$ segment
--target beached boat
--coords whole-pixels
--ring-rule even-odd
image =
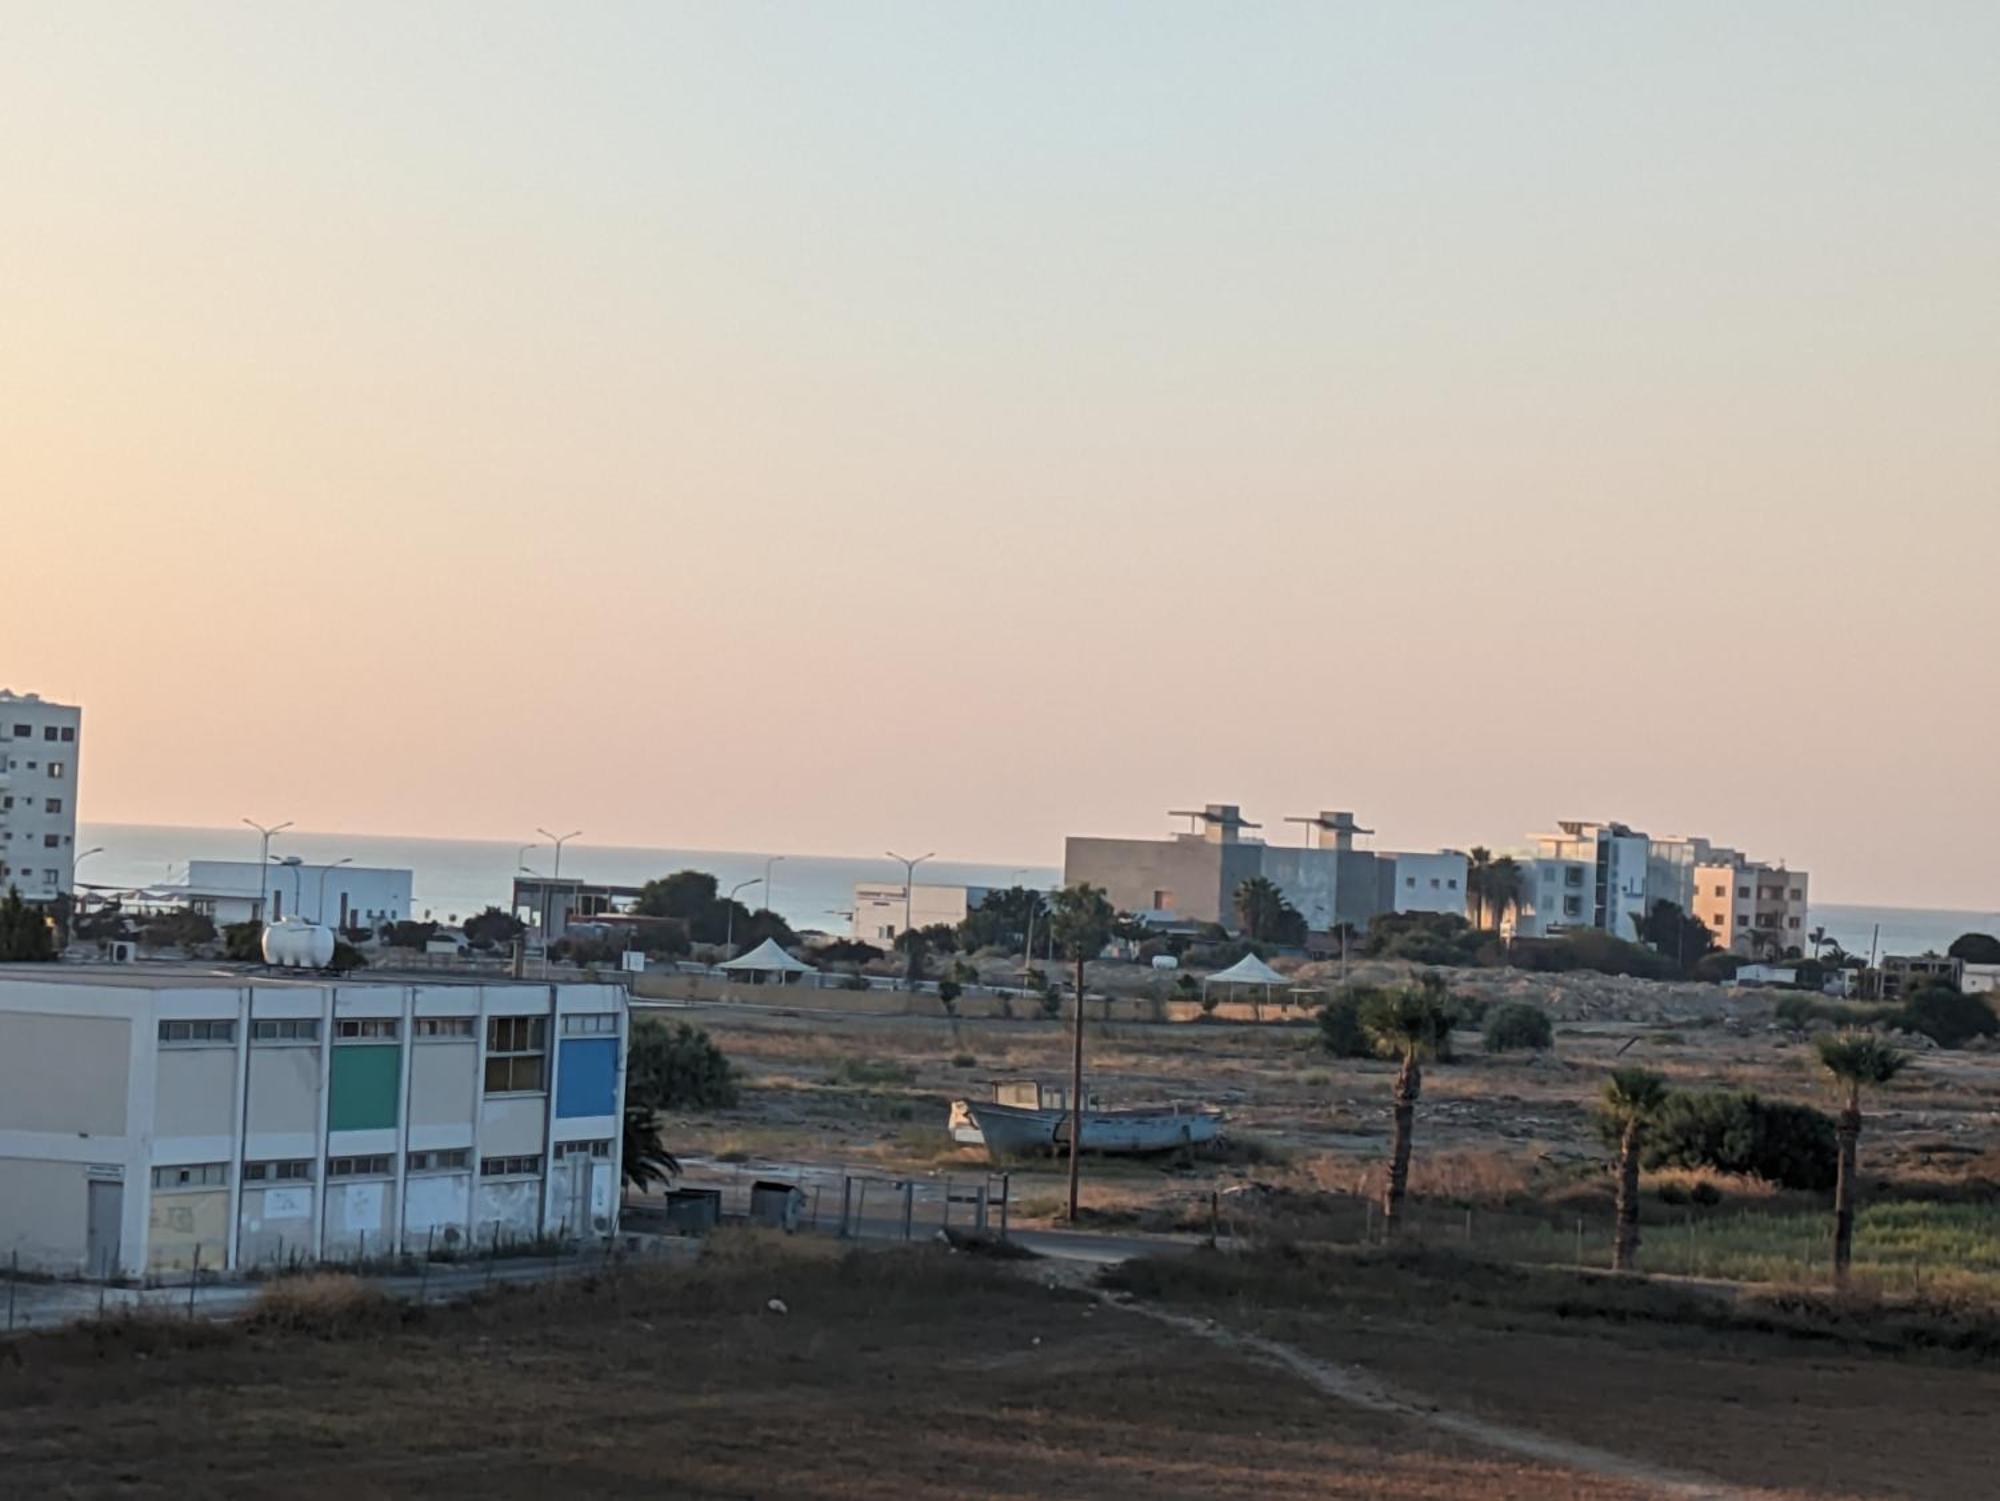
[[[953,1139],[967,1145],[984,1145],[993,1157],[1045,1155],[1068,1147],[1071,1116],[1063,1089],[1030,1084],[996,1084],[992,1101],[957,1100],[952,1103],[949,1126]],[[1104,1108],[1094,1096],[1085,1095],[1080,1144],[1085,1151],[1124,1155],[1143,1155],[1193,1147],[1216,1140],[1223,1117],[1218,1109],[1175,1102],[1125,1108]]]

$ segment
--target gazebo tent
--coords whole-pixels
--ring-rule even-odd
[[[720,964],[718,970],[733,977],[749,978],[754,983],[790,983],[798,976],[818,973],[815,967],[798,960],[777,944],[774,939],[766,938],[760,945],[747,954]]]
[[[1251,952],[1229,968],[1207,976],[1202,983],[1204,997],[1213,985],[1228,988],[1240,987],[1251,991],[1251,998],[1261,1020],[1261,1004],[1269,1001],[1274,990],[1288,987],[1290,982]]]

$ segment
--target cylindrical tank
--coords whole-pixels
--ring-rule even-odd
[[[335,944],[334,934],[329,928],[288,916],[265,928],[262,937],[262,950],[266,963],[278,967],[323,968],[331,962]]]

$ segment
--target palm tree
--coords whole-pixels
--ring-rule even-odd
[[[1284,915],[1289,905],[1280,888],[1268,878],[1260,875],[1245,879],[1237,888],[1234,898],[1235,911],[1242,930],[1250,940],[1261,942],[1276,939],[1284,922]]]
[[[663,1143],[656,1113],[646,1106],[628,1103],[623,1113],[622,1128],[621,1171],[625,1184],[643,1191],[654,1182],[665,1186],[680,1171],[680,1165]]]
[[[1822,924],[1811,929],[1808,935],[1812,956],[1815,960],[1820,957],[1821,950],[1827,942],[1827,930]]]
[[[1080,1177],[1080,1143],[1083,1106],[1083,1014],[1086,961],[1099,955],[1110,941],[1117,916],[1103,889],[1082,883],[1056,892],[1052,902],[1052,935],[1075,964],[1075,994],[1071,1083],[1069,1099],[1069,1153],[1068,1218],[1073,1223],[1077,1220]]]
[[[1525,876],[1519,863],[1513,856],[1501,856],[1493,860],[1485,873],[1482,905],[1490,915],[1497,913],[1496,928],[1504,923],[1508,914],[1519,906],[1525,889]]]
[[[1363,1003],[1361,1022],[1380,1053],[1402,1060],[1392,1093],[1393,1144],[1390,1167],[1382,1198],[1386,1234],[1399,1228],[1408,1179],[1415,1106],[1422,1090],[1422,1059],[1435,1054],[1448,1035],[1455,1013],[1440,981],[1426,975],[1427,983],[1378,992]]]
[[[1615,1132],[1618,1142],[1616,1225],[1613,1252],[1613,1271],[1635,1271],[1640,1237],[1638,1208],[1640,1157],[1644,1132],[1666,1097],[1664,1077],[1649,1070],[1635,1067],[1616,1070],[1604,1087],[1599,1113],[1608,1131]]]
[[[1483,929],[1486,906],[1486,883],[1492,860],[1491,852],[1482,846],[1475,846],[1468,852],[1467,861],[1466,892],[1468,909],[1467,915],[1474,927]]]
[[[1822,1069],[1845,1093],[1844,1105],[1836,1121],[1838,1169],[1835,1197],[1834,1281],[1838,1287],[1846,1283],[1851,1258],[1855,1211],[1856,1163],[1862,1120],[1860,1105],[1862,1089],[1886,1086],[1909,1062],[1908,1056],[1875,1033],[1852,1029],[1816,1036],[1815,1045]]]

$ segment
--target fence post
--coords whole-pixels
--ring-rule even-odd
[[[1001,1180],[1000,1219],[1000,1239],[1004,1241],[1009,1238],[1009,1224],[1011,1193],[1011,1173],[1003,1173]]]
[[[493,1281],[497,1265],[500,1235],[500,1222],[496,1219],[493,1224],[493,1228],[488,1263],[488,1271],[485,1284],[490,1287]]]
[[[1576,1221],[1575,1231],[1576,1251],[1576,1264],[1580,1270],[1584,1264],[1584,1216],[1578,1215]]]
[[[365,1229],[358,1232],[356,1267],[365,1266],[366,1260],[367,1233]]]
[[[865,1207],[866,1195],[869,1184],[865,1177],[860,1180],[854,1219],[854,1233],[856,1238],[865,1238]]]
[[[852,1183],[851,1177],[843,1173],[843,1194],[839,1237],[843,1239],[849,1237],[849,1226]]]
[[[1469,1204],[1465,1211],[1464,1233],[1466,1242],[1470,1244],[1473,1239],[1473,1209]]]
[[[907,1243],[912,1239],[914,1196],[914,1181],[906,1179],[903,1184],[903,1226],[904,1238]]]
[[[188,1315],[191,1321],[194,1316],[196,1297],[200,1270],[202,1246],[198,1241],[195,1248],[190,1274],[188,1304]]]
[[[977,1191],[975,1232],[983,1235],[987,1228],[987,1212],[989,1185],[987,1180],[982,1179]]]
[[[429,1269],[434,1248],[435,1224],[427,1229],[426,1247],[420,1270],[419,1303],[421,1305],[427,1302],[427,1289]]]
[[[19,1271],[19,1254],[17,1249],[11,1256],[10,1277],[8,1287],[8,1303],[7,1328],[11,1333],[15,1326],[15,1313],[16,1293]]]
[[[944,1182],[944,1188],[941,1227],[948,1232],[951,1220],[952,1182],[948,1176]]]
[[[811,1226],[814,1231],[818,1229],[820,1200],[822,1184],[815,1183],[813,1187],[813,1194],[811,1216]]]

